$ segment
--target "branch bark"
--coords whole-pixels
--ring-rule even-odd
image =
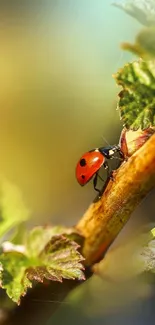
[[[152,190],[155,185],[155,135],[153,135],[133,156],[128,159],[128,161],[123,163],[118,170],[114,172],[114,181],[110,180],[101,198],[98,202],[91,204],[87,211],[77,225],[76,228],[85,238],[83,249],[82,253],[86,259],[86,265],[89,266],[96,262],[103,257],[103,255],[112,243],[126,223],[129,219],[132,213],[146,195]]]

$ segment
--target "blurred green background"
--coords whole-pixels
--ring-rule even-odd
[[[16,0],[0,3],[0,37],[1,41],[0,58],[0,149],[1,153],[0,166],[1,174],[20,188],[27,206],[31,211],[32,219],[35,224],[52,222],[56,224],[60,223],[71,225],[75,224],[92,201],[95,195],[91,181],[86,187],[81,188],[75,178],[75,167],[78,160],[83,153],[95,147],[106,145],[102,137],[106,138],[109,143],[114,144],[118,143],[120,132],[122,127],[116,107],[119,89],[111,75],[134,57],[120,50],[120,43],[124,41],[134,42],[137,32],[141,30],[141,25],[123,12],[112,6],[110,0],[68,0],[20,1]],[[62,324],[66,318],[66,324],[99,324],[145,324],[150,323],[140,314],[143,307],[143,298],[148,296],[149,290],[146,284],[142,284],[136,281],[114,286],[94,277],[90,281],[73,293],[53,317],[49,320],[49,324]],[[154,196],[146,199],[134,216],[138,216],[140,220],[153,216],[154,206]],[[132,220],[121,234],[124,237],[135,228],[137,219]],[[123,256],[115,263],[115,267],[121,266],[123,271]],[[131,303],[127,311],[123,306],[127,302],[126,297]],[[38,308],[42,307],[49,302],[39,301]]]
[[[117,95],[119,90],[111,76],[126,62],[130,60],[132,56],[120,50],[120,42],[125,41],[133,41],[136,33],[140,29],[140,25],[134,20],[112,6],[110,0],[53,0],[45,1],[8,1],[0,5],[0,19],[1,23],[0,34],[1,43],[0,58],[0,85],[1,89],[0,104],[0,149],[1,153],[0,166],[1,173],[18,186],[22,191],[25,202],[31,210],[35,223],[40,219],[57,223],[74,224],[82,214],[94,197],[94,191],[91,183],[82,189],[78,184],[75,178],[75,167],[78,160],[83,153],[94,147],[106,145],[102,136],[111,144],[117,143],[122,125],[119,120],[119,115],[116,109]]]

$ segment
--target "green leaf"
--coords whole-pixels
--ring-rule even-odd
[[[30,216],[30,212],[25,205],[20,191],[16,186],[5,179],[0,179],[0,208],[1,212],[0,221],[0,237],[4,236],[8,231],[18,225],[27,220]]]
[[[128,1],[117,2],[113,3],[114,6],[119,8],[123,10],[128,14],[136,19],[142,24],[146,26],[155,26],[155,1],[153,0],[126,0]]]
[[[55,281],[59,281],[61,282],[63,278],[68,279],[75,279],[84,280],[83,267],[81,263],[84,259],[77,250],[80,247],[75,242],[71,241],[63,236],[59,234],[58,236],[54,236],[51,240],[46,246],[40,255],[40,259],[42,262],[42,266],[35,268],[30,268],[28,271],[28,277],[32,280],[36,280],[42,282],[44,278]]]
[[[151,27],[143,30],[137,35],[136,39],[135,44],[125,43],[123,43],[121,47],[125,50],[130,51],[133,53],[146,60],[154,59],[155,57],[155,27]]]
[[[21,296],[25,295],[28,288],[32,286],[32,281],[42,282],[46,279],[54,281],[58,281],[62,282],[63,279],[73,279],[83,280],[85,279],[83,271],[84,268],[82,262],[84,259],[78,251],[79,245],[70,239],[69,236],[74,233],[74,229],[66,229],[62,227],[35,227],[30,233],[27,238],[25,246],[17,246],[7,242],[2,245],[3,252],[0,256],[0,279],[1,287],[6,290],[9,297],[15,302],[19,304]],[[60,234],[66,230],[66,235]]]
[[[28,234],[25,245],[27,252],[28,255],[33,256],[39,255],[44,248],[54,235],[63,235],[71,240],[75,241],[81,244],[82,246],[83,239],[77,232],[74,228],[66,228],[62,226],[54,226],[56,227],[48,226],[40,226],[36,227]]]
[[[31,287],[32,285],[25,272],[27,267],[28,267],[28,260],[26,256],[24,254],[14,251],[15,252],[11,252],[3,253],[0,257],[0,265],[1,263],[0,277],[1,287],[6,290],[6,291],[8,295],[12,300],[18,304],[20,303],[20,298],[26,294],[27,288]]]
[[[118,107],[120,111],[120,115],[125,127],[129,129],[136,130],[140,128],[143,130],[149,127],[155,127],[155,63],[152,61],[146,61],[140,60],[127,64],[114,75],[114,79],[115,78],[118,85],[122,86],[123,90],[119,94],[119,98]]]

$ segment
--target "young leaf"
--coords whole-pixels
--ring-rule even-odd
[[[82,243],[82,239],[79,235],[75,230],[74,228],[67,228],[60,226],[51,227],[53,226],[48,226],[42,227],[44,226],[38,226],[31,230],[32,231],[28,234],[25,245],[26,246],[27,254],[31,256],[34,256],[39,255],[44,248],[54,235],[64,235],[71,240],[78,242],[81,244]]]
[[[151,27],[143,30],[137,35],[135,43],[136,44],[124,43],[121,45],[122,49],[129,51],[130,51],[133,53],[146,60],[154,59],[155,57],[155,27]]]
[[[68,279],[75,279],[84,280],[84,275],[82,271],[83,269],[81,262],[83,258],[77,250],[80,247],[74,242],[73,242],[61,235],[53,236],[50,242],[49,242],[39,256],[41,261],[41,266],[34,268],[30,268],[27,273],[30,280],[34,280],[32,279],[42,282],[44,278],[55,281],[59,281],[61,282],[63,278]]]
[[[32,285],[25,272],[27,267],[28,267],[28,260],[26,256],[24,254],[14,251],[15,252],[11,252],[3,253],[0,257],[0,262],[1,266],[0,273],[0,279],[1,287],[6,290],[6,291],[8,295],[12,300],[18,304],[20,303],[20,298],[26,294],[27,288],[31,287]]]
[[[124,2],[117,2],[113,3],[113,5],[123,10],[128,14],[136,19],[142,24],[146,26],[155,26],[155,4],[154,0],[128,0]]]
[[[46,279],[54,281],[58,281],[62,282],[62,279],[74,279],[83,280],[85,279],[83,271],[84,268],[82,262],[84,259],[78,251],[79,245],[67,237],[74,231],[70,229],[66,231],[67,235],[62,235],[61,232],[65,232],[65,228],[61,227],[37,227],[31,231],[27,239],[23,252],[19,252],[20,247],[7,242],[2,245],[3,252],[0,256],[0,281],[1,287],[5,289],[10,298],[15,302],[20,303],[20,298],[26,294],[27,288],[31,287],[33,280],[40,282],[42,282]],[[60,235],[55,234],[60,232]]]
[[[136,130],[140,128],[143,130],[149,127],[155,127],[155,64],[152,60],[147,62],[140,60],[127,64],[115,74],[114,78],[115,77],[117,84],[122,86],[123,90],[119,94],[120,99],[119,100],[118,107],[120,111],[120,115],[125,127],[129,129]]]

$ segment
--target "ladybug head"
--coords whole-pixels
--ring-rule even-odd
[[[97,149],[95,149],[84,154],[79,161],[76,167],[76,176],[77,180],[81,186],[83,186],[88,183],[91,179],[93,177],[103,164],[105,160],[105,158],[103,154]]]

